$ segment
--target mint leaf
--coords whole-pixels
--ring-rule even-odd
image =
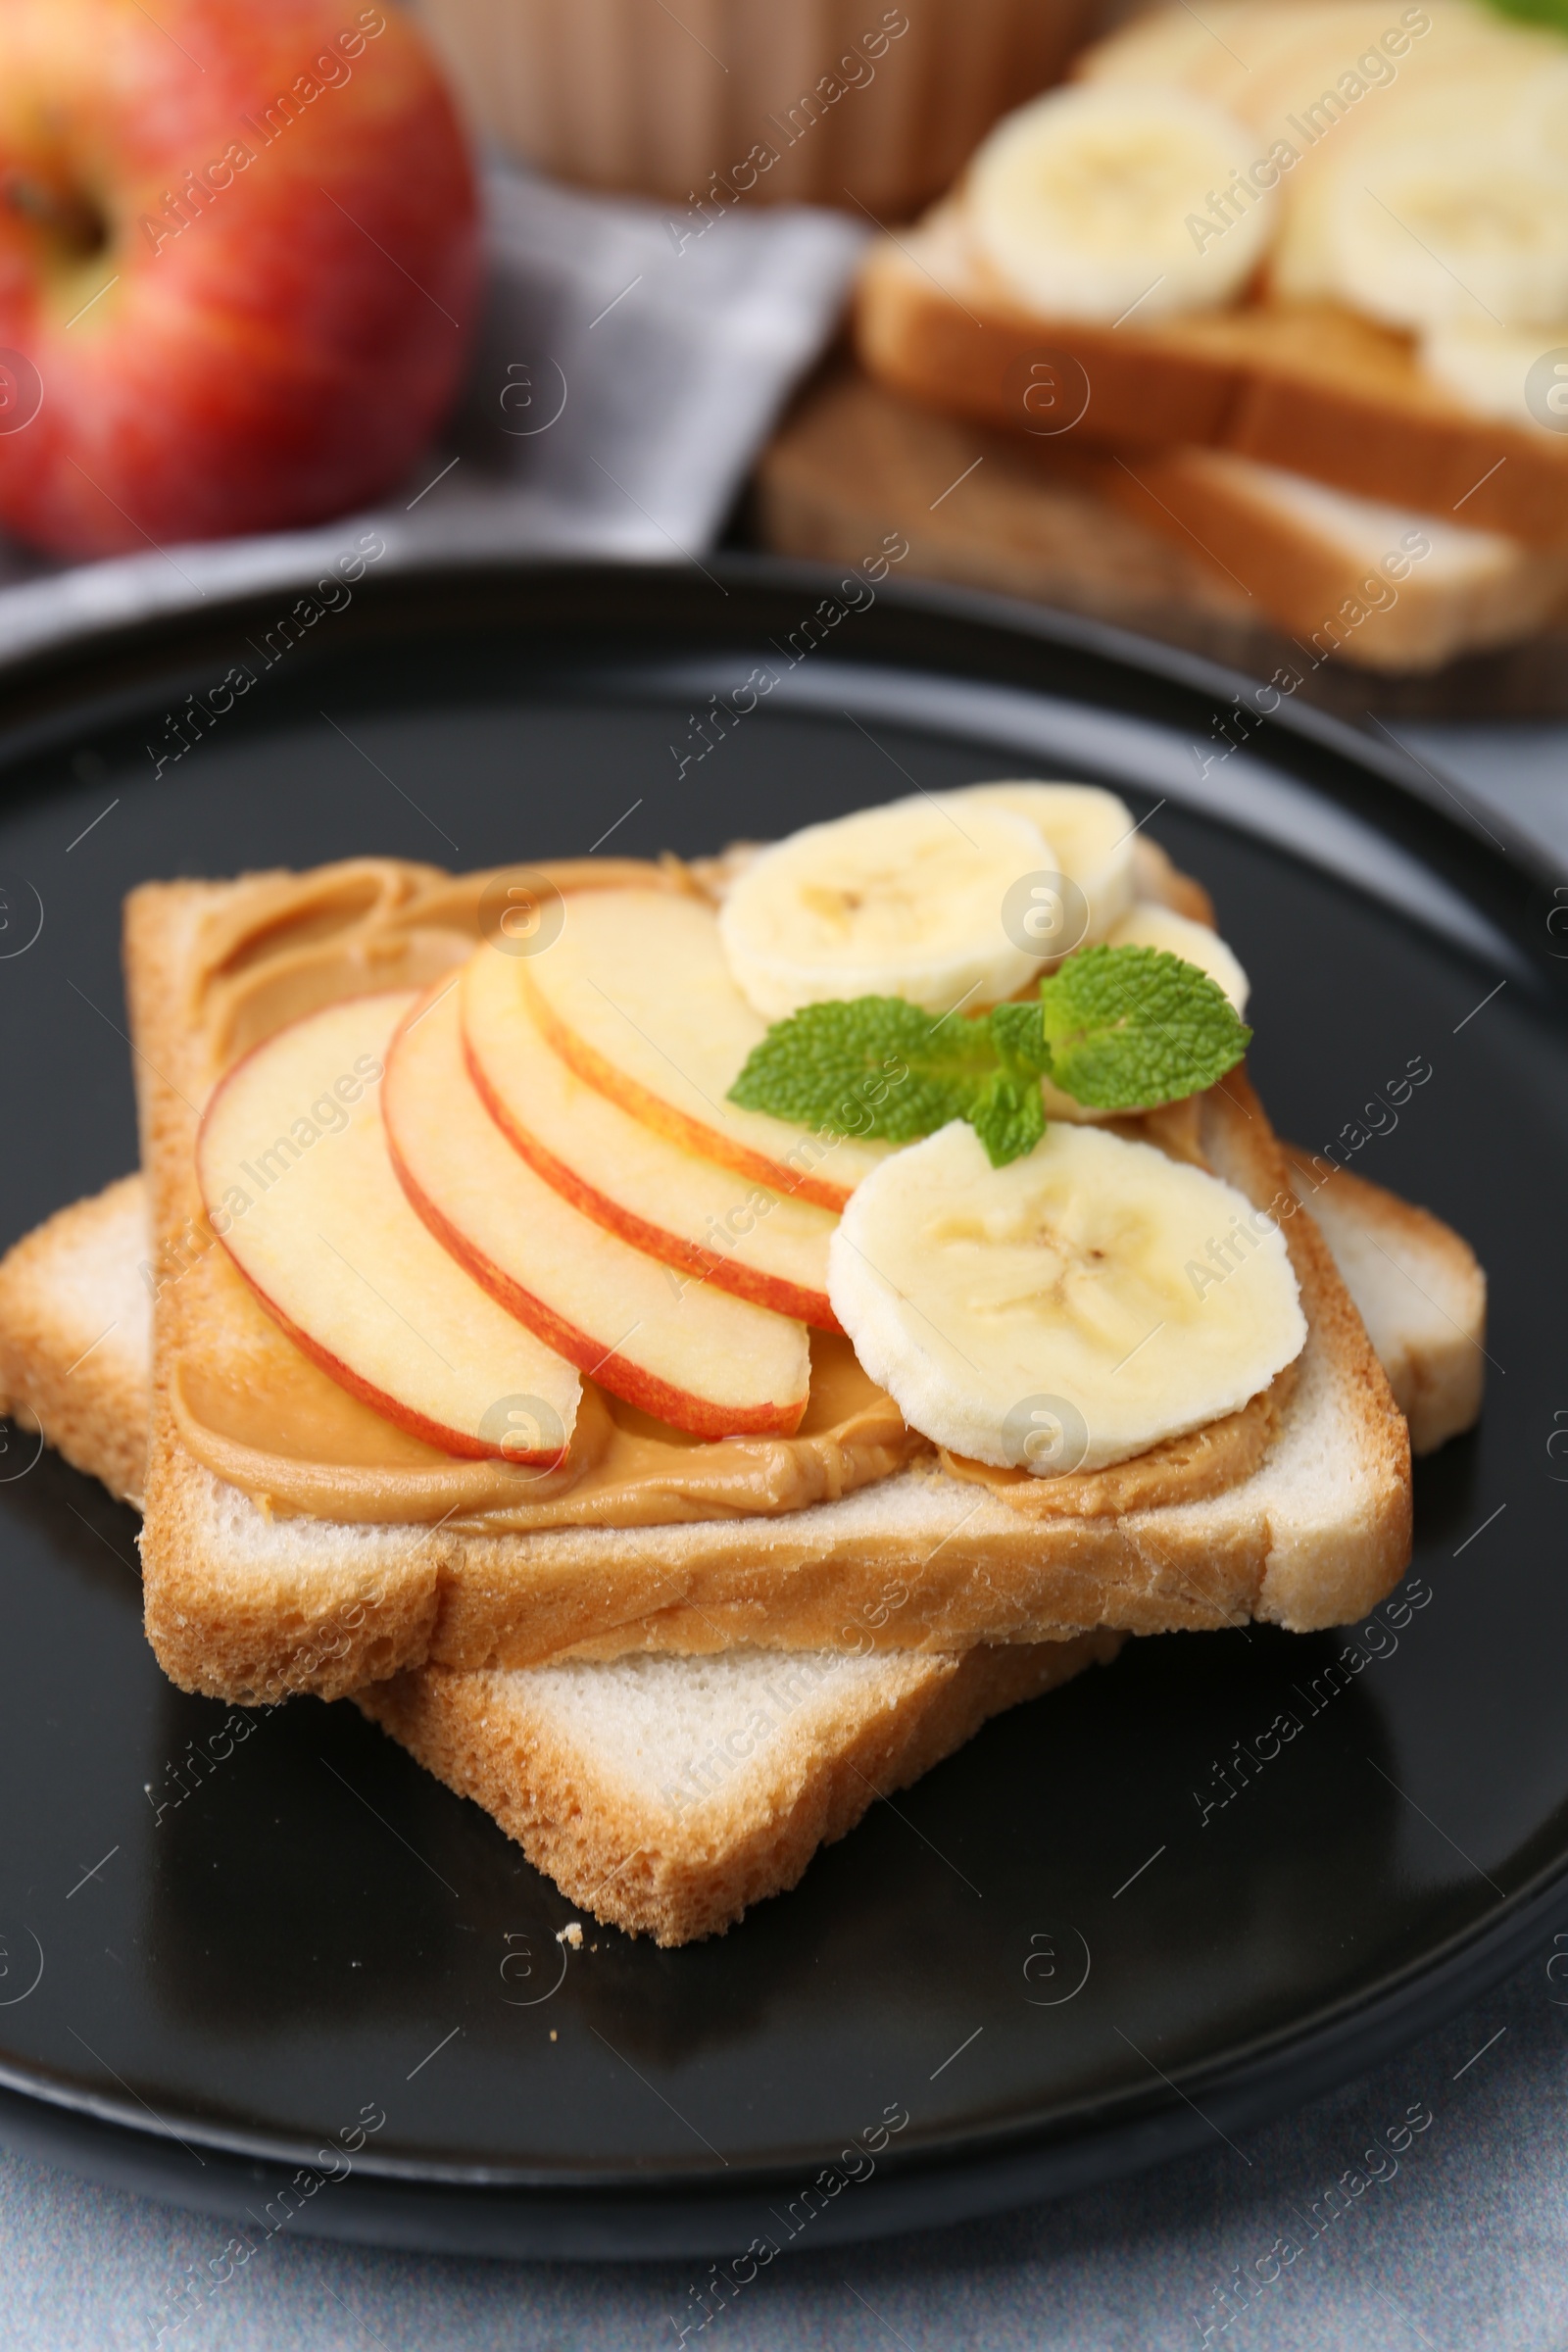
[[[979,1091],[967,1114],[994,1166],[1001,1166],[1026,1154],[1041,1140],[1047,1125],[1038,1075],[1021,1082],[999,1070]]]
[[[865,997],[806,1006],[774,1026],[751,1053],[728,1097],[739,1105],[838,1133],[907,1143],[966,1114],[998,1062],[985,1023],[948,1017],[940,1020],[901,998]]]
[[[728,1098],[742,1106],[841,1133],[904,1143],[934,1132],[956,1117],[972,1120],[996,1165],[1029,1151],[1045,1130],[1038,1076],[1048,1060],[1039,1004],[1004,1004],[978,1018],[934,1017],[902,999],[870,997],[807,1006],[773,1027],[752,1052]]]
[[[1568,0],[1491,0],[1491,5],[1500,14],[1509,18],[1547,26],[1562,32],[1568,32]]]
[[[993,1007],[988,1017],[992,1036],[1002,1067],[1018,1080],[1050,1074],[1053,1066],[1052,1055],[1046,1041],[1040,1000],[1023,1003],[1004,1003]]]
[[[1055,1083],[1085,1106],[1111,1110],[1150,1107],[1204,1090],[1240,1061],[1252,1036],[1212,977],[1168,952],[1140,947],[1096,946],[1071,956],[1041,984],[1044,1028]]]

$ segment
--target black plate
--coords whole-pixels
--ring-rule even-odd
[[[884,591],[792,662],[827,582],[799,567],[728,565],[722,573],[478,567],[379,579],[264,670],[278,589],[37,655],[4,681],[0,851],[13,951],[1,967],[6,1238],[130,1165],[136,1149],[116,941],[120,895],[134,880],[385,851],[470,865],[587,850],[700,852],[908,791],[1012,772],[1101,777],[1123,789],[1184,867],[1204,879],[1254,983],[1255,1072],[1281,1129],[1427,1202],[1474,1239],[1493,1276],[1491,1398],[1484,1428],[1419,1470],[1414,1582],[1349,1636],[1290,1637],[1267,1629],[1140,1642],[1115,1668],[1000,1721],[721,1940],[667,1954],[602,1930],[569,1961],[553,1937],[571,1910],[481,1812],[447,1793],[348,1707],[297,1702],[234,1741],[225,1708],[175,1693],[141,1640],[132,1516],[13,1433],[0,1537],[0,2134],[103,2177],[270,2226],[263,2202],[301,2165],[299,2228],[458,2249],[741,2254],[755,2235],[821,2242],[996,2207],[1249,2129],[1415,2034],[1508,1968],[1568,1864],[1568,1581],[1561,1572],[1568,1396],[1553,1314],[1568,1170],[1568,1043],[1550,875],[1351,733],[1288,704],[1262,724],[1219,673],[1094,628],[985,601]],[[244,658],[259,683],[178,761],[173,719]],[[1367,1104],[1414,1061],[1432,1074],[1351,1152]],[[327,2186],[317,2151],[358,2138],[362,2111],[380,2127]],[[1283,1710],[1302,1728],[1274,1754],[1266,1731]],[[754,669],[780,681],[739,718]]]

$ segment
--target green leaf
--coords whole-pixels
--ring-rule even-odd
[[[728,1097],[739,1105],[829,1132],[908,1143],[961,1117],[972,1122],[995,1166],[1029,1152],[1046,1130],[1040,1079],[1044,1074],[1087,1106],[1109,1109],[1145,1108],[1202,1090],[1239,1060],[1250,1037],[1217,985],[1197,967],[1161,951],[1101,946],[1072,956],[1042,983],[1038,1002],[1001,1004],[982,1016],[934,1018],[903,998],[867,997],[808,1006],[773,1026],[753,1051]]]
[[[1051,1074],[1054,1062],[1045,1037],[1041,1004],[1038,999],[1025,1003],[1004,1003],[994,1006],[989,1015],[989,1024],[1002,1067],[1021,1082],[1025,1077]]]
[[[728,1096],[741,1106],[834,1132],[905,1143],[934,1132],[955,1118],[966,1116],[981,1087],[997,1067],[996,1051],[985,1023],[950,1017],[939,1020],[903,999],[868,997],[807,1006],[773,1027],[753,1051]]]
[[[1000,1070],[981,1089],[967,1114],[994,1166],[1000,1167],[1028,1153],[1042,1138],[1047,1127],[1039,1077],[1029,1076],[1021,1082]]]
[[[1491,5],[1500,14],[1509,18],[1547,26],[1562,32],[1568,32],[1568,0],[1491,0]]]
[[[1213,978],[1172,954],[1148,948],[1097,946],[1073,956],[1041,984],[1043,1015],[1054,1082],[1085,1106],[1111,1110],[1150,1107],[1195,1094],[1213,1084],[1242,1058],[1251,1036]]]

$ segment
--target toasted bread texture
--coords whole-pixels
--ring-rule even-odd
[[[1067,1642],[974,1648],[963,1656],[731,1651],[706,1659],[654,1656],[466,1674],[433,1666],[368,1687],[358,1703],[450,1787],[481,1803],[574,1900],[603,1921],[675,1944],[724,1927],[760,1898],[798,1882],[816,1846],[846,1833],[872,1800],[911,1782],[995,1713],[1113,1656],[1120,1638],[1102,1631]],[[74,1462],[129,1500],[139,1496],[150,1373],[150,1320],[137,1267],[146,1246],[146,1190],[135,1176],[57,1215],[0,1261],[0,1404],[69,1440]],[[1292,1150],[1292,1182],[1340,1257],[1423,1452],[1469,1426],[1480,1410],[1486,1285],[1470,1250],[1446,1225],[1364,1180]]]
[[[1285,1226],[1310,1331],[1277,1439],[1254,1472],[1210,1499],[1040,1521],[925,1459],[858,1492],[779,1514],[633,1526],[555,1526],[523,1533],[280,1518],[212,1474],[182,1446],[172,1407],[169,1371],[186,1348],[219,1365],[242,1292],[212,1246],[191,1270],[159,1282],[143,1560],[147,1633],[166,1671],[183,1687],[240,1700],[306,1688],[331,1697],[426,1662],[469,1671],[661,1649],[694,1655],[731,1646],[961,1651],[988,1643],[1052,1642],[1104,1624],[1129,1633],[1208,1628],[1255,1615],[1299,1631],[1352,1621],[1393,1586],[1409,1556],[1410,1500],[1408,1434],[1360,1319],[1312,1220],[1298,1214]],[[192,1231],[199,1214],[192,1154],[196,1117],[219,1073],[189,1004],[204,940],[246,936],[247,909],[275,907],[287,876],[142,888],[127,903],[126,958],[153,1236],[163,1242]],[[1202,1156],[1259,1207],[1292,1200],[1288,1170],[1261,1105],[1240,1070],[1194,1104]],[[344,870],[320,869],[309,890],[341,899]],[[357,948],[339,988],[367,985]],[[404,870],[376,862],[377,887]]]
[[[1374,1183],[1292,1148],[1287,1148],[1293,1190],[1309,1210],[1335,1256],[1408,1424],[1412,1452],[1424,1455],[1472,1427],[1481,1412],[1486,1369],[1487,1281],[1473,1251],[1458,1234],[1428,1211],[1398,1199]]]
[[[917,401],[1024,433],[1059,426],[1070,438],[1100,445],[1201,445],[1281,467],[1396,507],[1446,516],[1544,547],[1568,543],[1568,439],[1470,410],[1424,371],[1409,338],[1330,303],[1275,301],[1140,325],[1135,318],[1117,325],[1036,317],[984,270],[971,253],[960,208],[948,202],[912,229],[876,243],[864,264],[857,293],[856,343],[861,362],[878,380]]]
[[[1419,681],[1457,657],[1533,638],[1543,665],[1568,612],[1568,553],[1461,526],[1469,510],[1442,520],[1393,509],[1218,449],[1104,451],[1067,436],[1038,440],[906,399],[849,365],[830,371],[798,401],[760,459],[755,486],[760,534],[779,554],[852,562],[862,545],[895,524],[909,544],[908,570],[1058,605],[1198,649],[1255,677],[1294,673],[1308,693],[1365,710],[1359,671]],[[1431,551],[1406,563],[1405,538]]]
[[[147,1449],[152,1300],[139,1269],[146,1252],[147,1198],[142,1177],[132,1174],[56,1214],[14,1246],[0,1263],[0,1411],[42,1434],[74,1466],[100,1480],[118,1497],[142,1507]]]
[[[360,1691],[360,1706],[449,1787],[480,1803],[572,1900],[605,1922],[674,1945],[725,1929],[755,1902],[797,1884],[818,1846],[848,1834],[871,1803],[914,1780],[970,1738],[988,1717],[1113,1658],[1123,1638],[1102,1630],[1065,1642],[976,1649],[962,1656],[732,1651],[710,1659],[661,1657],[465,1674],[428,1666]],[[53,1217],[0,1261],[0,1407],[40,1423],[71,1460],[125,1500],[140,1502],[151,1363],[149,1296],[137,1270],[146,1252],[146,1191],[133,1176]]]
[[[1568,591],[1568,546],[1536,548],[1495,531],[1467,528],[1451,518],[1400,510],[1223,450],[1181,449],[1138,454],[1103,468],[1107,494],[1153,529],[1200,551],[1220,574],[1241,582],[1270,618],[1319,660],[1333,656],[1374,670],[1428,671],[1462,654],[1507,643],[1543,626],[1561,608]]]
[[[974,1648],[960,1657],[928,1653],[866,1655],[732,1648],[708,1657],[649,1655],[514,1670],[462,1672],[431,1666],[366,1688],[358,1703],[448,1786],[479,1802],[574,1902],[631,1932],[673,1945],[726,1927],[761,1897],[796,1885],[818,1847],[844,1836],[876,1800],[907,1786],[971,1738],[987,1718],[1112,1659],[1124,1638],[1103,1628],[1066,1641]]]

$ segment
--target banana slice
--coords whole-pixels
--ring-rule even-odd
[[[1560,167],[1568,165],[1568,55],[1563,54],[1560,40],[1553,43],[1556,54],[1537,64],[1515,111],[1510,129],[1528,149]]]
[[[1267,135],[1281,135],[1299,150],[1299,159],[1281,182],[1282,223],[1269,257],[1270,291],[1281,299],[1307,301],[1344,299],[1338,269],[1338,217],[1348,192],[1382,187],[1378,174],[1387,160],[1413,149],[1462,156],[1479,144],[1491,149],[1519,141],[1514,118],[1536,58],[1512,53],[1518,27],[1502,27],[1502,45],[1493,45],[1487,25],[1449,24],[1443,43],[1427,42],[1404,59],[1397,81],[1370,94],[1308,146],[1303,136],[1325,121],[1324,97],[1333,107],[1335,75],[1320,53],[1312,67],[1282,91]],[[1400,233],[1380,214],[1393,235]]]
[[[1568,430],[1568,365],[1546,368],[1542,396],[1548,415],[1563,420],[1554,426],[1531,410],[1526,388],[1533,369],[1555,349],[1568,349],[1568,321],[1547,328],[1503,329],[1483,319],[1476,323],[1455,320],[1423,336],[1421,360],[1426,371],[1476,413],[1524,425],[1544,426],[1548,430]]]
[[[808,1004],[873,994],[903,997],[938,1015],[968,1000],[977,1007],[1012,995],[1039,968],[1040,956],[1025,933],[1017,945],[1005,922],[1009,892],[1026,892],[1031,879],[1059,869],[1056,854],[1030,818],[1002,808],[969,808],[959,814],[928,795],[804,829],[757,857],[735,882],[718,914],[720,937],[732,977],[756,1010],[772,1022]]]
[[[894,1396],[908,1423],[936,1443],[990,1464],[1056,1474],[1107,1466],[1240,1408],[1298,1355],[1307,1336],[1295,1274],[1278,1225],[1230,1185],[1155,1150],[1090,1127],[1053,1126],[1029,1156],[995,1169],[970,1126],[957,1121],[890,1158],[856,1190],[829,1247],[829,1297],[864,1369]]]
[[[1275,199],[1246,182],[1226,196],[1256,150],[1253,134],[1230,115],[1186,91],[1105,84],[1059,89],[1008,116],[988,138],[971,165],[963,196],[971,237],[979,251],[1022,302],[1047,316],[1117,321],[1136,304],[1139,322],[1226,303],[1252,273],[1269,241],[1276,215]]]
[[[1439,148],[1458,156],[1479,140],[1494,144],[1516,105],[1523,76],[1505,51],[1502,57],[1470,57],[1456,44],[1410,53],[1396,81],[1331,124],[1333,134],[1308,147],[1302,134],[1326,119],[1324,96],[1333,107],[1333,73],[1319,70],[1303,77],[1282,100],[1272,129],[1303,152],[1278,189],[1284,214],[1269,261],[1269,289],[1286,301],[1344,301],[1338,266],[1338,218],[1349,192],[1380,184],[1378,172],[1389,157],[1412,148]]]
[[[1568,316],[1568,168],[1519,142],[1478,141],[1409,144],[1340,179],[1332,208],[1331,255],[1337,292],[1353,307],[1397,326],[1430,330],[1455,324],[1503,328],[1546,327]]]
[[[1109,944],[1142,946],[1172,954],[1205,971],[1225,993],[1239,1016],[1244,1016],[1250,993],[1249,977],[1230,948],[1214,929],[1160,905],[1146,902],[1136,905],[1109,934]]]
[[[1135,895],[1135,822],[1125,803],[1108,790],[1084,784],[1006,780],[973,785],[940,797],[959,814],[965,807],[1001,807],[1034,821],[1060,860],[1059,870],[1080,892],[1083,905],[1053,908],[1043,896],[1021,912],[1024,933],[1040,941],[1043,957],[1057,957],[1104,937],[1132,907]]]

